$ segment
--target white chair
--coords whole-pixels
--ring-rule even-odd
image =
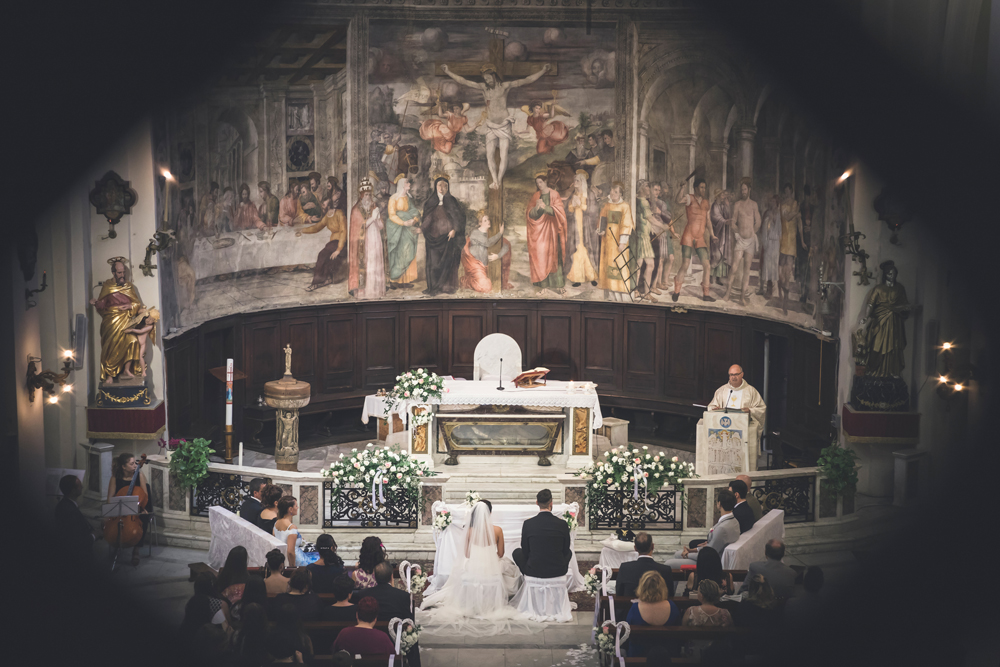
[[[473,380],[500,380],[501,369],[499,360],[503,358],[503,380],[511,380],[522,372],[522,353],[516,341],[505,334],[495,333],[486,336],[477,344],[474,354],[474,375]]]
[[[531,620],[538,622],[555,622],[564,623],[573,621],[572,606],[569,597],[567,577],[540,578],[524,576],[524,583],[511,602],[520,613],[524,614]]]

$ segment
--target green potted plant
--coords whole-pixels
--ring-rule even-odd
[[[208,476],[209,455],[215,452],[210,446],[212,441],[201,438],[196,438],[191,441],[181,440],[178,447],[174,451],[170,458],[169,464],[170,468],[170,474],[177,479],[182,488],[194,488]]]
[[[836,513],[836,499],[841,496],[846,500],[850,499],[853,508],[853,498],[858,481],[857,464],[858,457],[853,450],[841,446],[835,441],[820,452],[817,462],[820,472],[826,478],[821,481],[821,487],[827,499],[832,499],[834,517]],[[821,507],[821,516],[830,512],[823,512]]]

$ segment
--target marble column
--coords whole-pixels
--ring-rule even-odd
[[[707,167],[707,173],[706,178],[712,191],[717,188],[726,189],[728,185],[727,182],[727,174],[728,144],[724,142],[710,142],[708,145],[708,153],[709,157]]]
[[[646,121],[638,123],[638,145],[637,168],[638,179],[648,179],[649,167],[649,141],[648,137],[649,125]]]
[[[757,131],[755,127],[751,125],[745,125],[738,128],[736,133],[738,152],[738,158],[736,166],[736,175],[737,179],[741,179],[745,177],[753,178],[753,154],[754,142]]]
[[[763,142],[763,164],[757,179],[755,190],[761,199],[766,195],[778,193],[779,189],[780,175],[779,169],[780,165],[780,140],[776,137],[764,137]]]
[[[671,145],[670,156],[672,177],[671,187],[675,188],[677,183],[688,176],[694,169],[696,144],[697,136],[692,134],[671,135]],[[689,182],[687,191],[690,191],[693,184]],[[676,197],[676,192],[671,196]]]

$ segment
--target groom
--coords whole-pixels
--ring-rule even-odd
[[[570,545],[570,532],[567,522],[552,514],[552,495],[549,489],[543,489],[536,495],[536,501],[539,507],[539,513],[523,523],[520,548],[515,549],[512,554],[512,559],[525,576],[540,578],[553,578],[565,576],[572,555]]]

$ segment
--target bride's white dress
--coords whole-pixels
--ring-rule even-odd
[[[507,603],[509,599],[516,592],[520,584],[520,574],[515,564],[512,571],[498,555],[489,509],[484,503],[477,503],[469,523],[465,549],[453,565],[449,578],[441,589],[425,597],[421,606],[421,614],[418,621],[424,629],[434,634],[460,633],[472,636],[488,636],[506,633],[529,633],[543,629],[541,624],[530,621]]]

